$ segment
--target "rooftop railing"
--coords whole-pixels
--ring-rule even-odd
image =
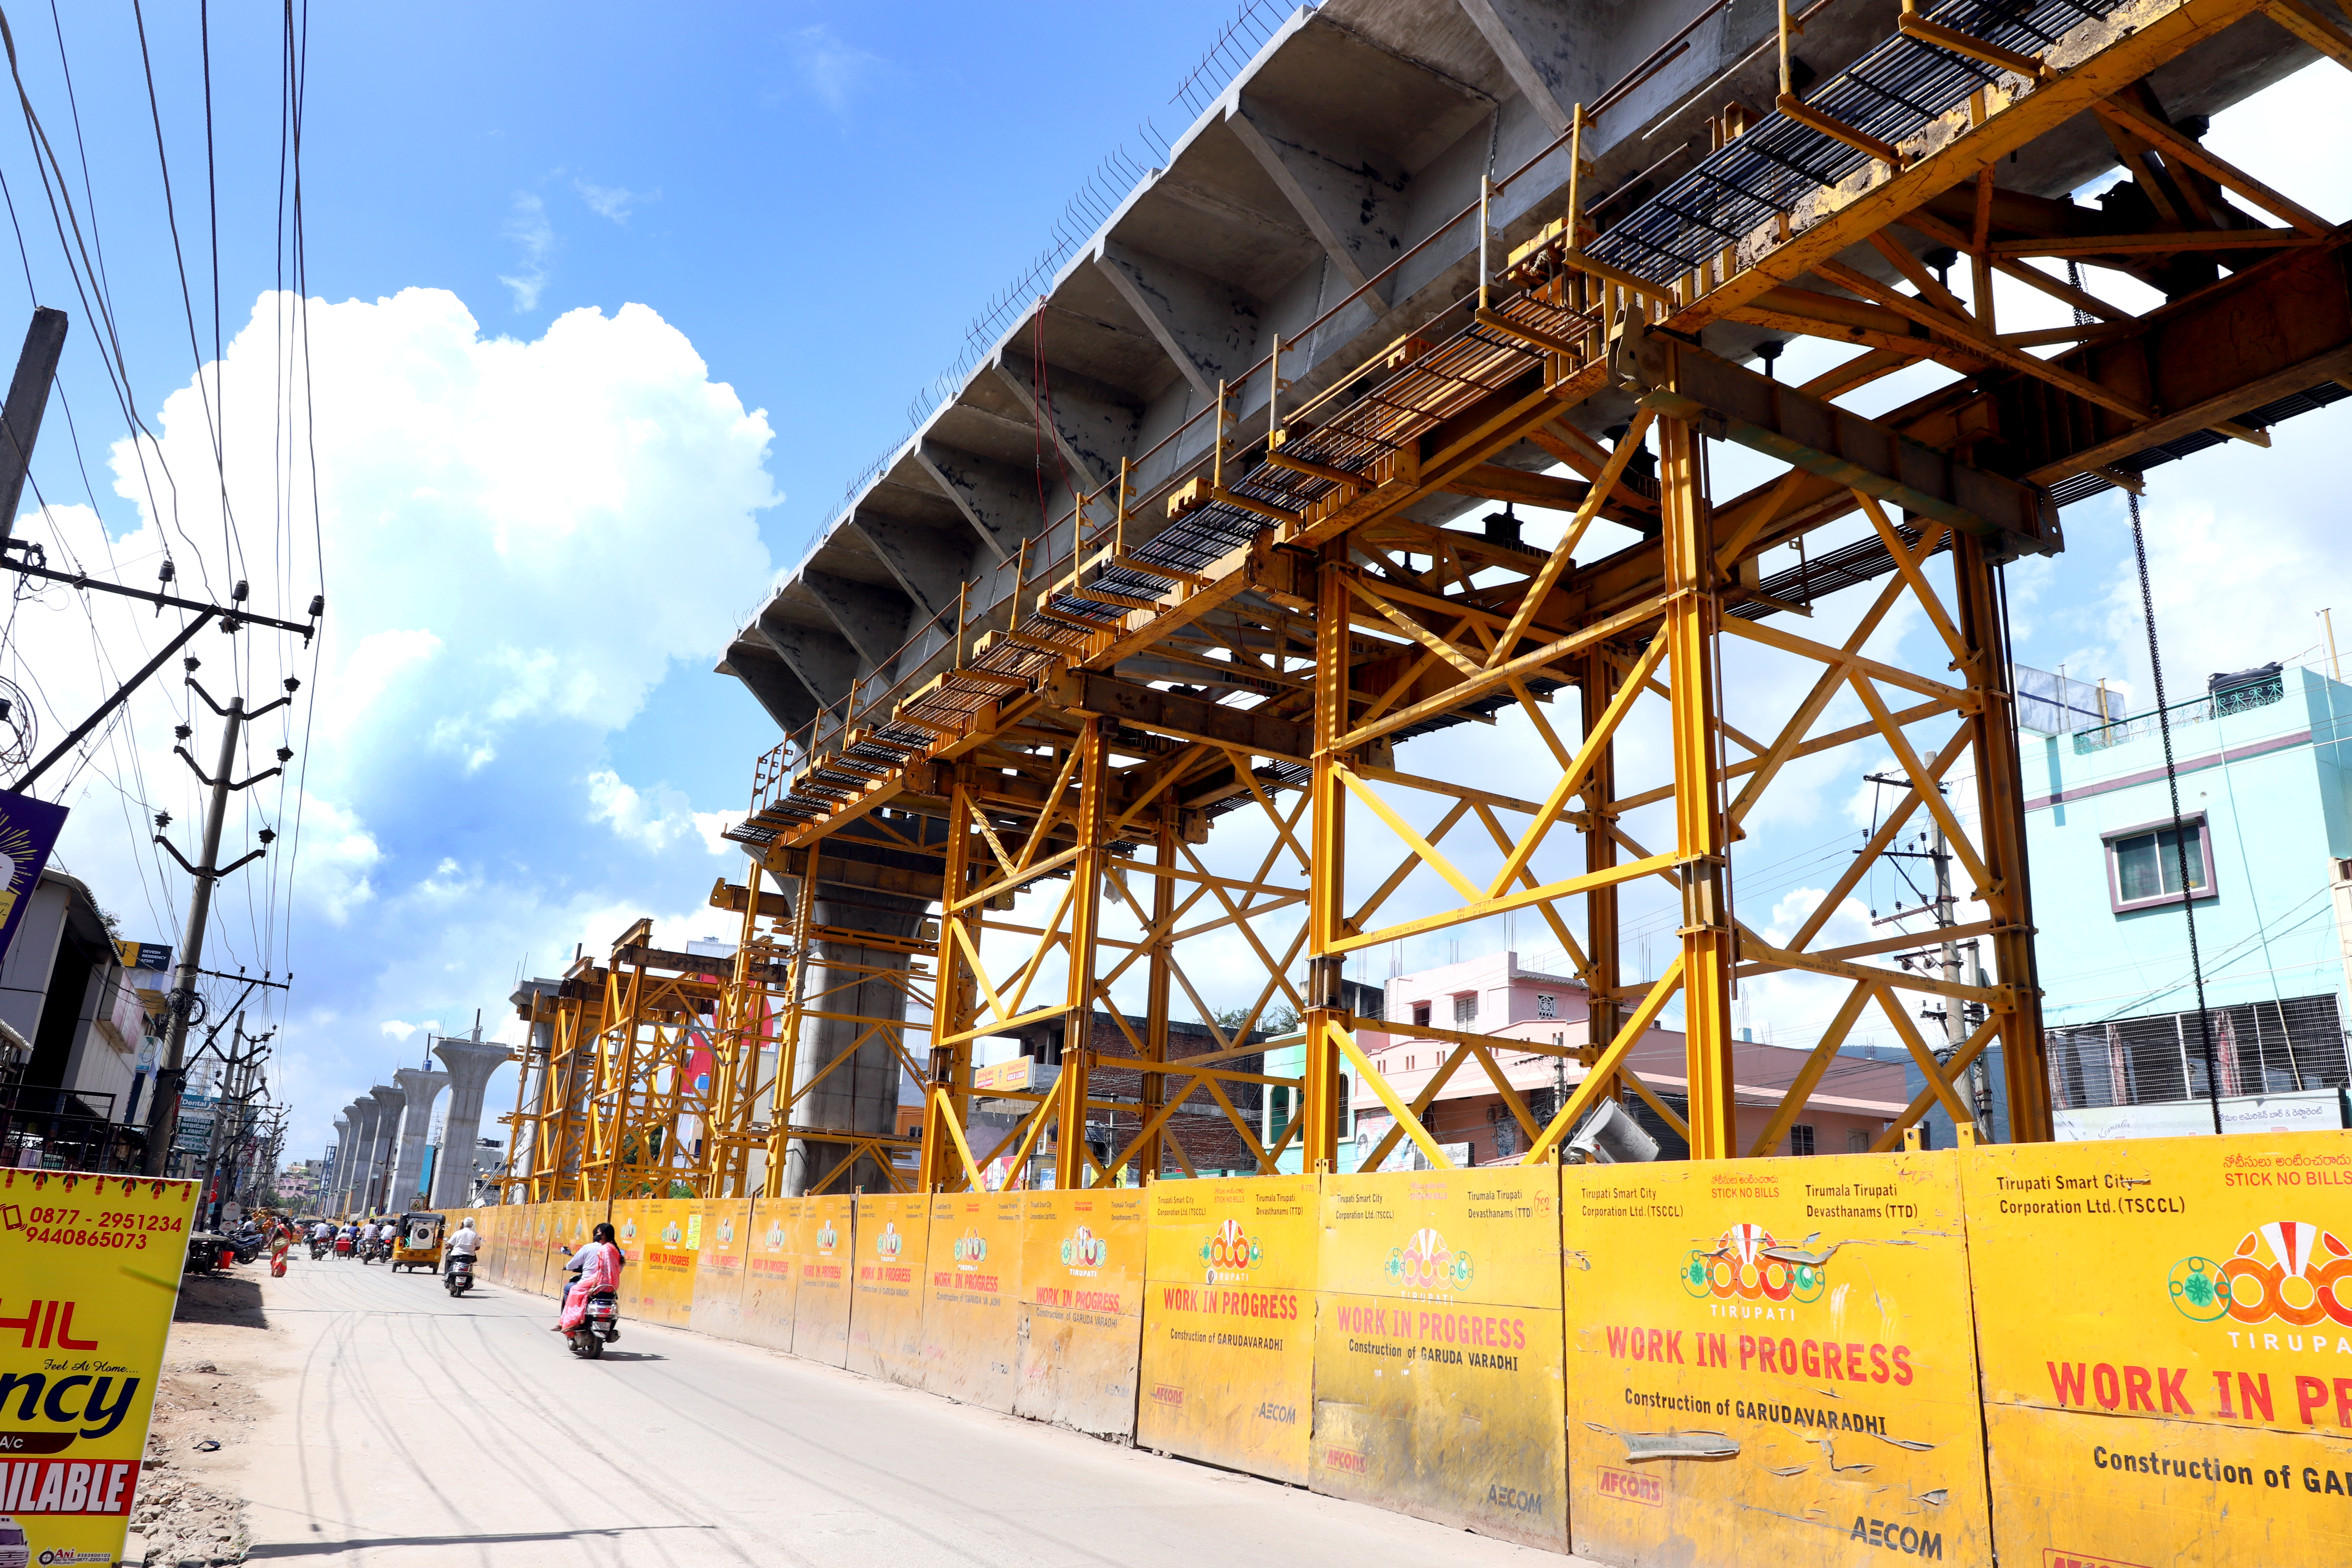
[[[2163,710],[2174,727],[2202,723],[2281,702],[2284,696],[2283,674],[2273,673],[2265,678],[2173,705]],[[2087,755],[2158,732],[2158,712],[2152,711],[2074,733],[2074,749],[2077,755]]]

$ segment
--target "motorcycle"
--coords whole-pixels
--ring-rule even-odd
[[[449,1259],[444,1285],[451,1298],[461,1297],[470,1289],[474,1281],[474,1256],[467,1254],[454,1254]]]
[[[321,1259],[328,1252],[331,1244],[322,1239],[313,1238],[308,1243],[310,1259],[314,1261]]]
[[[360,1261],[364,1265],[390,1257],[390,1246],[383,1240],[380,1238],[362,1243]]]
[[[567,1343],[572,1353],[579,1359],[599,1359],[605,1345],[617,1341],[617,1296],[614,1291],[597,1291],[589,1297],[582,1321],[570,1333]]]

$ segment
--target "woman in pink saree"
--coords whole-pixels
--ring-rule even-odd
[[[620,1269],[625,1259],[614,1240],[614,1229],[609,1223],[595,1226],[592,1238],[567,1264],[567,1269],[578,1270],[579,1279],[567,1290],[556,1331],[568,1334],[583,1321],[589,1298],[600,1291],[617,1291]]]

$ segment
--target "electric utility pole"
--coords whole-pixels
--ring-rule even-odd
[[[215,776],[206,776],[184,745],[173,749],[212,792],[205,827],[202,865],[193,865],[159,832],[154,838],[194,878],[182,957],[170,1003],[171,1018],[164,1062],[158,1067],[151,1118],[145,1174],[165,1175],[177,1122],[185,1070],[185,1040],[198,1000],[196,987],[214,884],[266,854],[275,834],[266,827],[258,834],[263,845],[226,868],[217,862],[228,796],[276,775],[292,752],[279,749],[280,764],[240,782],[230,782],[242,727],[290,702],[299,682],[289,676],[285,682],[287,695],[248,713],[242,696],[232,696],[226,709],[213,700],[193,675],[200,661],[191,657],[184,661],[188,685],[225,722]],[[168,817],[159,816],[158,826],[168,826]]]

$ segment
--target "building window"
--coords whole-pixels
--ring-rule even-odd
[[[1475,993],[1456,994],[1453,999],[1453,1020],[1457,1026],[1475,1022],[1477,1016],[1477,997]]]
[[[1409,1054],[1404,1059],[1404,1067],[1406,1071],[1414,1070],[1416,1058]]]
[[[1815,1140],[1815,1130],[1811,1124],[1793,1124],[1790,1130],[1790,1154],[1796,1156],[1811,1156],[1816,1153]]]
[[[2118,829],[2103,836],[2108,856],[2111,906],[2116,913],[2180,902],[2182,891],[2182,849],[2186,849],[2187,884],[2192,899],[2213,896],[2210,835],[2202,815],[2183,818],[2183,830],[2176,831],[2169,822]]]
[[[1846,1145],[1848,1153],[1864,1153],[1869,1152],[1870,1139],[1863,1129],[1850,1129],[1846,1136]]]
[[[1558,999],[1556,994],[1540,993],[1536,995],[1537,1018],[1546,1020],[1558,1018]]]
[[[1412,1023],[1417,1026],[1429,1026],[1432,1022],[1432,1005],[1427,1002],[1418,1002],[1412,1005]]]

